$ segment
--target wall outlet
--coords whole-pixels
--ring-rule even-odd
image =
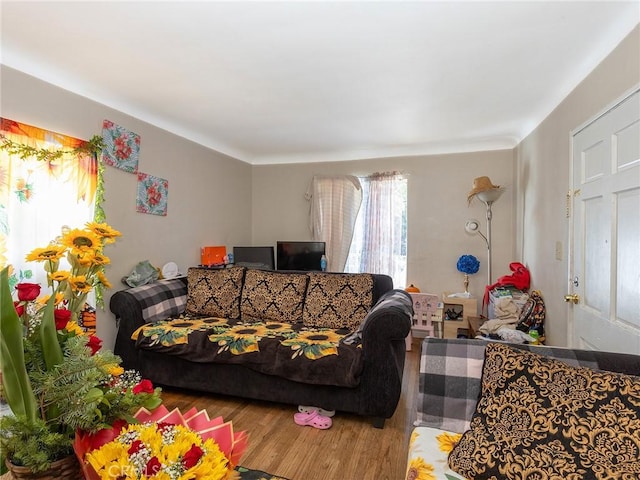
[[[555,259],[559,261],[563,260],[563,245],[561,241],[556,241],[555,246]]]

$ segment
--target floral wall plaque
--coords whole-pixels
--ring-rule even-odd
[[[138,172],[137,196],[136,203],[136,211],[143,213],[166,216],[167,212],[168,190],[168,180],[144,173]]]
[[[108,120],[104,120],[102,134],[104,146],[102,153],[103,162],[108,165],[133,173],[138,173],[138,164],[140,145],[140,136]]]

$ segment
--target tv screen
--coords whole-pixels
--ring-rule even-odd
[[[233,248],[234,264],[251,268],[271,270],[275,270],[274,251],[274,246],[262,246],[254,247],[238,246]]]
[[[290,270],[321,271],[321,258],[325,253],[325,242],[301,241],[277,241],[277,270]]]

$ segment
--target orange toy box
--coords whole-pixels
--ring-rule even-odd
[[[201,248],[201,265],[206,266],[212,266],[223,265],[225,262],[226,250],[226,246],[206,246]]]

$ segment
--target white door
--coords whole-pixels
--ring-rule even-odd
[[[577,303],[573,304],[573,347],[640,354],[640,89],[628,97],[573,135],[573,200],[572,229],[573,251],[570,268],[571,293],[577,295]]]

